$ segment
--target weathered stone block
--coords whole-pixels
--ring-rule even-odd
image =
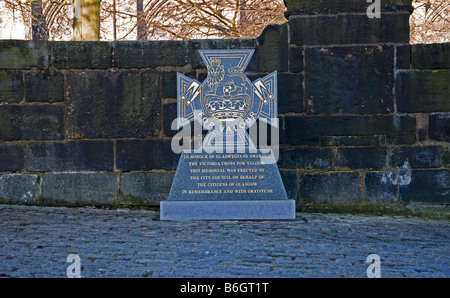
[[[167,200],[175,173],[161,173],[124,173],[121,177],[121,186],[120,190],[122,203],[136,205],[150,205],[159,206],[159,201]]]
[[[283,182],[284,187],[286,191],[288,199],[291,199],[296,200],[298,196],[297,183],[297,175],[295,171],[286,171],[280,170],[280,174]],[[300,205],[300,201],[296,204]]]
[[[278,113],[281,114],[292,112],[300,113],[303,112],[303,75],[299,74],[278,74]]]
[[[50,59],[50,64],[59,69],[83,69],[87,68],[96,69],[104,69],[112,67],[112,43],[101,41],[54,41],[49,43]]]
[[[53,140],[62,139],[64,135],[63,130],[63,106],[45,105],[16,106],[0,106],[0,140]]]
[[[161,130],[161,104],[159,88],[159,76],[157,72],[149,71],[128,71],[116,72],[106,71],[102,72],[89,71],[81,73],[71,72],[67,74],[68,95],[66,101],[66,128],[69,138],[103,138],[126,137],[139,137],[158,136]]]
[[[441,141],[450,142],[450,114],[434,114],[429,116],[429,137],[433,139]]]
[[[197,50],[224,49],[244,49],[255,48],[256,44],[254,39],[203,39],[201,40],[189,40],[189,61],[191,65],[195,69],[202,68],[206,67]],[[247,70],[247,71],[251,70],[249,68],[254,58],[253,57]]]
[[[262,33],[257,39],[258,46],[255,50],[255,54],[249,64],[248,71],[271,72],[276,70],[280,72],[288,71],[288,33],[287,24],[280,25],[270,25],[266,27]]]
[[[375,146],[384,145],[386,141],[385,136],[379,135],[372,136],[319,136],[319,145],[322,146]]]
[[[392,149],[391,158],[391,166],[400,168],[406,164],[412,168],[430,168],[439,167],[441,164],[441,157],[442,147],[438,146],[427,146],[423,147],[396,147]]]
[[[411,56],[412,68],[417,69],[450,69],[450,43],[443,43],[441,44],[419,44],[411,45]]]
[[[114,67],[123,68],[155,68],[161,66],[167,66],[180,67],[186,65],[188,62],[188,45],[187,41],[120,41],[114,43]]]
[[[361,201],[360,176],[358,172],[331,172],[333,173],[315,174],[302,174],[300,180],[300,186],[299,193],[302,200],[312,201],[316,203],[342,203],[357,202]]]
[[[168,104],[163,105],[163,117],[164,135],[169,137],[173,137],[180,130],[172,130],[171,127],[173,121],[176,120],[177,116],[177,103],[172,103]]]
[[[289,50],[289,71],[293,73],[300,72],[304,71],[303,70],[303,48],[301,47],[290,47]]]
[[[48,172],[43,175],[43,191],[44,195],[43,200],[43,205],[53,205],[76,206],[93,205],[104,206],[113,205],[116,203],[118,188],[116,174],[110,173],[66,173]]]
[[[368,18],[366,14],[351,15],[343,14],[324,16],[291,16],[289,19],[290,35],[290,43],[298,46],[307,45],[348,44],[390,42],[409,42],[409,12],[401,12],[393,14],[381,14],[381,18]]]
[[[306,48],[305,82],[306,112],[313,114],[337,114],[341,113],[348,114],[363,114],[392,113],[394,109],[393,96],[392,90],[394,85],[393,72],[393,62],[394,48],[390,46],[364,46],[358,47],[346,47]]]
[[[387,143],[396,144],[410,144],[415,143],[416,138],[415,127],[415,118],[407,116],[389,116],[375,115],[373,116],[366,115],[362,116],[285,116],[282,126],[282,143],[290,145],[318,145],[320,136],[358,136],[385,135]]]
[[[40,171],[44,172],[49,171],[112,171],[114,166],[113,141],[74,141],[76,142],[58,143],[50,143],[30,144],[26,148],[27,171]]]
[[[178,164],[179,155],[172,152],[170,140],[118,140],[116,145],[117,147],[116,151],[117,157],[116,164],[117,168],[123,171],[132,171],[145,170],[160,169],[175,170]]]
[[[44,73],[37,73],[39,74],[29,73],[25,74],[25,98],[27,102],[60,102],[64,101],[64,82],[63,75],[58,72],[54,73],[46,72]]]
[[[418,113],[435,112],[446,112],[450,111],[450,102],[449,98],[450,90],[450,70],[438,70],[436,71],[415,71],[401,72],[397,75],[396,86],[396,93],[398,112]]]
[[[319,1],[315,0],[284,0],[287,10],[285,13],[286,17],[293,15],[306,14],[332,14],[350,12],[366,12],[369,5],[371,4],[366,1],[352,0],[323,0]],[[390,11],[412,11],[411,0],[381,0],[381,12]]]
[[[0,175],[0,203],[22,204],[31,205],[38,205],[40,199],[41,193],[40,178],[38,175],[20,174],[6,174],[4,175]]]
[[[11,71],[7,70],[5,71],[1,70],[0,73],[0,102],[14,103],[18,103],[23,99],[24,87],[23,83],[22,72],[18,71]]]
[[[392,172],[365,172],[364,194],[365,202],[374,203],[396,203],[397,201],[398,187],[397,174]]]
[[[418,131],[418,141],[422,142],[426,141],[427,137],[427,129],[425,128],[419,128]]]
[[[409,180],[405,184],[400,186],[400,196],[403,203],[408,204],[414,203],[437,204],[449,204],[450,200],[450,170],[413,170]]]
[[[386,147],[343,147],[337,149],[336,160],[336,166],[339,167],[353,169],[380,169],[386,166],[387,151]]]
[[[177,72],[162,72],[162,97],[165,98],[176,98],[177,96]]]
[[[450,167],[450,147],[446,146],[447,147],[443,147],[443,163],[445,167]]]
[[[396,54],[395,58],[396,64],[397,69],[408,69],[410,68],[411,58],[411,47],[408,43],[403,45],[396,45]]]
[[[278,168],[295,169],[331,169],[332,165],[332,154],[331,149],[325,148],[296,148],[292,149],[280,147],[280,154],[278,162]]]
[[[24,168],[24,151],[23,144],[15,143],[0,143],[0,172],[13,172],[22,171]]]
[[[41,69],[47,69],[49,57],[46,41],[36,41],[14,40],[0,40],[0,69],[30,69],[34,67]]]

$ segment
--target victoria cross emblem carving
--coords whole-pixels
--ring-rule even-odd
[[[259,119],[278,128],[277,107],[277,72],[275,71],[252,83],[247,77],[244,72],[254,52],[254,49],[241,49],[239,50],[199,50],[200,55],[207,67],[207,76],[203,83],[177,72],[177,127],[181,128],[193,121],[199,121],[208,132],[202,143],[203,150],[212,151],[219,147],[227,146],[231,143],[235,149],[257,149],[246,131]]]

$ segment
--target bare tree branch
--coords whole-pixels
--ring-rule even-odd
[[[100,39],[105,40],[118,39],[188,39],[211,38],[256,38],[269,23],[285,23],[284,14],[285,8],[283,0],[102,0],[100,5]],[[0,0],[5,2],[6,8],[12,12],[14,16],[19,15],[23,22],[31,27],[31,23],[36,21],[32,14],[31,5],[32,1],[41,1],[45,24],[40,27],[47,26],[49,40],[70,40],[73,33],[72,24],[77,22],[73,14],[72,0]],[[137,5],[138,1],[141,2],[139,12]]]

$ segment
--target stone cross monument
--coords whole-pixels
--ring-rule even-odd
[[[295,200],[288,199],[281,178],[272,149],[257,149],[248,132],[258,119],[278,128],[277,107],[277,72],[275,71],[252,83],[247,77],[244,72],[255,50],[247,49],[240,50],[200,50],[200,55],[207,67],[207,76],[203,83],[179,73],[177,75],[177,124],[180,129],[196,120],[208,132],[203,141],[200,149],[183,151],[177,169],[168,200],[161,202],[161,220],[268,219],[295,219]]]

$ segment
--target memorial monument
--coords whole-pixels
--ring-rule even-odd
[[[207,76],[203,84],[180,73],[177,74],[177,128],[185,127],[195,120],[201,124],[208,132],[203,140],[201,148],[194,150],[186,150],[182,152],[168,199],[160,203],[160,220],[225,220],[248,219],[295,219],[295,200],[288,199],[276,162],[272,148],[257,148],[247,133],[258,119],[278,128],[277,107],[277,71],[251,83],[244,72],[254,52],[251,48],[238,50],[199,50],[200,55],[207,67]]]

